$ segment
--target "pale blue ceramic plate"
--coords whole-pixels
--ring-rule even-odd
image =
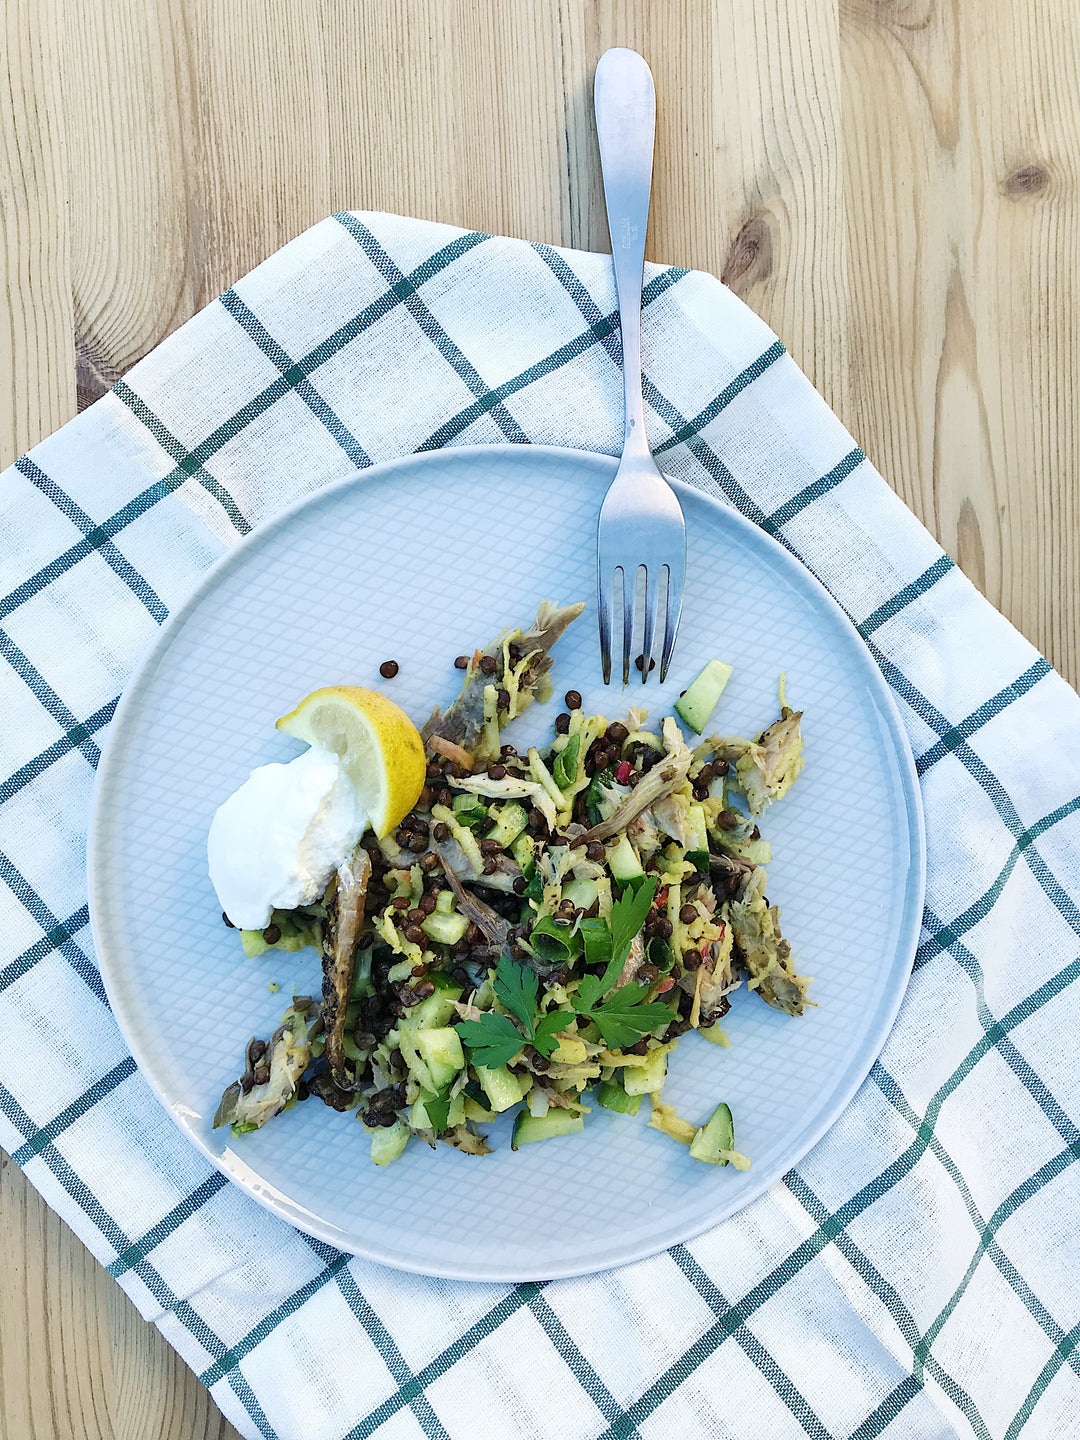
[[[588,1272],[632,1261],[694,1236],[749,1203],[797,1162],[836,1119],[870,1068],[888,1033],[910,973],[922,911],[924,850],[918,789],[911,754],[886,684],[854,628],[816,580],[780,546],[723,504],[681,485],[689,549],[682,629],[667,685],[602,686],[595,609],[595,516],[616,463],[608,456],[533,446],[447,449],[376,467],[303,501],[235,547],[166,626],[119,708],[100,772],[90,862],[93,935],[110,1001],[142,1071],[185,1134],[224,1172],[279,1217],[345,1250],[407,1270],[478,1280],[538,1279]],[[219,1094],[239,1072],[247,1039],[273,1030],[291,992],[318,994],[320,970],[314,951],[248,960],[224,925],[205,867],[205,836],[214,809],[258,764],[291,758],[301,746],[274,731],[274,720],[314,687],[346,682],[383,688],[419,722],[458,690],[452,657],[485,642],[507,622],[526,624],[542,598],[588,604],[556,649],[555,702],[529,710],[514,738],[532,743],[546,735],[568,687],[613,719],[638,702],[658,718],[710,657],[735,666],[712,727],[726,733],[755,733],[776,718],[778,673],[786,669],[789,703],[805,711],[806,768],[793,792],[767,815],[762,830],[775,846],[768,887],[819,1007],[796,1021],[742,990],[733,997],[727,1051],[688,1034],[674,1057],[664,1099],[699,1124],[722,1098],[734,1111],[737,1144],[754,1162],[746,1174],[695,1163],[683,1147],[646,1126],[647,1106],[633,1119],[594,1108],[583,1134],[510,1152],[508,1117],[489,1128],[495,1153],[482,1159],[414,1142],[390,1168],[372,1168],[361,1124],[309,1100],[242,1141],[210,1126]],[[378,665],[389,657],[401,664],[396,680],[380,681]]]

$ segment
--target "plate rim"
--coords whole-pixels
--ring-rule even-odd
[[[95,777],[88,828],[86,870],[89,922],[98,968],[114,1018],[141,1075],[173,1123],[213,1167],[279,1220],[356,1257],[402,1272],[480,1283],[522,1283],[592,1274],[654,1256],[697,1237],[744,1210],[801,1161],[836,1123],[866,1079],[890,1034],[907,990],[915,959],[925,899],[927,849],[922,798],[915,761],[894,694],[854,623],[807,564],[723,498],[672,476],[666,476],[677,494],[684,491],[718,510],[721,521],[771,551],[780,564],[815,591],[817,601],[841,624],[866,660],[867,681],[882,712],[900,780],[911,859],[894,954],[892,990],[860,1047],[864,1059],[849,1069],[849,1078],[811,1127],[798,1132],[794,1146],[760,1174],[763,1180],[753,1193],[717,1205],[704,1219],[697,1216],[659,1243],[641,1242],[614,1262],[547,1262],[527,1271],[463,1262],[434,1265],[405,1257],[395,1259],[283,1195],[248,1166],[246,1176],[213,1151],[157,1078],[138,1036],[137,1007],[132,1007],[110,973],[109,950],[103,939],[105,900],[105,811],[111,773],[119,766],[124,730],[158,664],[191,613],[247,551],[287,524],[293,515],[333,495],[417,466],[442,462],[465,463],[480,456],[518,458],[525,452],[550,462],[595,462],[614,476],[619,458],[603,452],[553,445],[495,444],[449,446],[381,461],[298,497],[234,543],[208,567],[190,594],[166,620],[126,684],[112,720]]]

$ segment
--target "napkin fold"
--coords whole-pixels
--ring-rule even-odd
[[[1080,1397],[1080,1168],[1080,990],[1080,699],[975,590],[886,485],[768,328],[712,276],[647,266],[643,339],[649,436],[664,470],[730,502],[801,557],[851,615],[896,695],[921,774],[928,843],[927,907],[914,974],[892,1036],[853,1103],[797,1169],[736,1217],[685,1246],[613,1272],[544,1284],[466,1284],[403,1274],[340,1254],[263,1211],[186,1143],[143,1082],[110,1015],[89,938],[83,853],[94,772],[119,695],[164,620],[228,546],[296,498],[379,460],[459,443],[550,443],[618,453],[622,412],[619,337],[610,259],[381,214],[338,214],[298,237],[163,342],[106,396],[8,469],[0,485],[0,916],[0,1144],[200,1377],[233,1424],[251,1439],[627,1440],[671,1437],[1026,1437],[1074,1434]]]

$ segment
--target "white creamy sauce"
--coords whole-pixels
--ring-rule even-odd
[[[262,929],[268,924],[272,908],[289,909],[318,901],[334,868],[348,856],[368,826],[368,817],[361,806],[353,784],[334,753],[313,746],[287,764],[275,763],[260,767],[216,810],[207,841],[209,874],[225,914],[237,928]]]

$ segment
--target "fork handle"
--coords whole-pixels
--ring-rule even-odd
[[[625,410],[624,454],[649,454],[644,422],[641,368],[641,301],[653,158],[655,121],[655,94],[651,70],[641,54],[626,48],[607,49],[597,64],[594,81],[594,102],[605,201],[614,266],[621,327]]]

